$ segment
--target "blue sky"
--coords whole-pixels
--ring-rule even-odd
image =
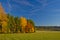
[[[28,19],[32,19],[35,23],[35,25],[42,26],[60,26],[60,0],[0,0],[0,2],[1,2],[4,9],[5,9],[6,13],[10,13],[12,15],[21,17],[22,16],[26,17]]]

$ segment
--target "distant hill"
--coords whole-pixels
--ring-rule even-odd
[[[43,31],[60,31],[60,26],[35,26],[36,28],[36,30]]]

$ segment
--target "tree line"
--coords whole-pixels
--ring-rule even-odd
[[[34,28],[35,25],[33,21],[34,20],[28,19],[27,19],[24,17],[15,17],[9,14],[8,14],[4,15],[4,18],[2,15],[0,18],[1,18],[0,21],[0,33],[28,33],[35,32],[35,26]]]

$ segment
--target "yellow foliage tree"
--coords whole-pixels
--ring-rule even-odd
[[[7,24],[7,20],[8,20],[4,10],[2,6],[1,7],[1,2],[0,4],[0,23],[2,26],[2,32],[7,32],[7,26],[6,28]]]
[[[27,20],[27,25],[25,29],[25,32],[35,32],[35,30],[34,26],[35,26],[33,21],[30,19],[31,20]]]
[[[22,29],[22,32],[25,32],[25,28],[27,24],[27,21],[25,17],[21,17],[20,20],[20,25]]]
[[[35,30],[33,25],[31,24],[33,23],[28,22],[26,27],[26,31],[24,32],[34,32]]]

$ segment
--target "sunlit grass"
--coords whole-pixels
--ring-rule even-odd
[[[60,40],[60,32],[54,31],[50,32],[52,31],[37,31],[39,32],[31,33],[23,33],[11,34],[0,34],[0,40]]]

